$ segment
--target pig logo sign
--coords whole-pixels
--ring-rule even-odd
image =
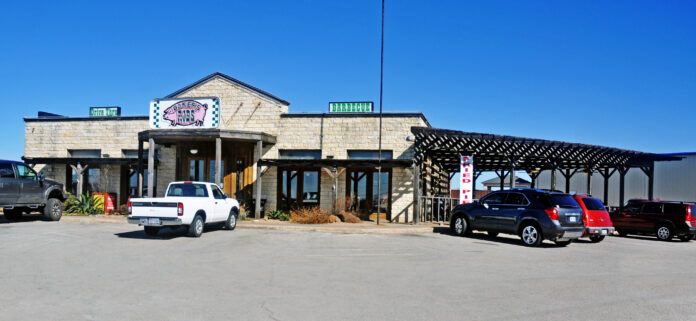
[[[474,172],[473,161],[473,156],[463,156],[462,154],[460,161],[460,182],[459,204],[467,204],[473,202],[473,192],[474,188],[473,183]]]
[[[219,98],[195,98],[173,99],[156,99],[151,102],[150,115],[150,127],[154,129],[199,129],[218,128],[220,121],[220,107]]]

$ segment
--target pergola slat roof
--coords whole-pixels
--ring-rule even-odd
[[[554,168],[561,169],[594,168],[624,168],[650,166],[656,161],[677,161],[680,157],[641,152],[603,146],[510,136],[467,132],[426,127],[412,127],[411,131],[415,136],[415,157],[417,162],[421,163],[425,160],[426,156],[436,163],[440,164],[445,171],[452,172],[459,171],[459,155],[474,155],[474,168],[478,171],[487,171],[508,170],[514,167],[518,170],[535,171]]]

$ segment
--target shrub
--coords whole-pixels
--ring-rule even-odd
[[[283,221],[287,221],[290,219],[290,215],[281,211],[276,209],[268,213],[267,218],[271,219],[275,219]]]
[[[117,215],[128,215],[128,209],[126,204],[121,204],[123,205],[119,205],[112,213],[112,214]]]
[[[244,205],[240,205],[239,210],[238,220],[246,220],[248,219],[246,207]]]
[[[343,222],[348,223],[360,223],[363,221],[351,212],[346,211],[342,211],[338,214],[343,218]]]
[[[290,220],[297,223],[304,224],[321,224],[336,223],[341,221],[337,216],[329,214],[323,211],[318,207],[314,207],[310,208],[301,208],[290,212]]]
[[[65,211],[66,213],[82,215],[86,215],[97,214],[103,212],[103,199],[99,199],[88,193],[85,194],[79,195],[79,198],[72,196],[68,197],[65,202],[66,206]]]

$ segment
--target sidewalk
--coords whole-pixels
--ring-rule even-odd
[[[238,221],[237,228],[244,229],[274,230],[287,231],[324,232],[346,234],[424,234],[433,233],[435,229],[441,226],[425,223],[418,225],[390,223],[377,225],[373,222],[367,222],[355,224],[344,223],[322,224],[299,224],[288,222],[260,220]],[[94,216],[63,216],[60,222],[72,222],[94,224],[100,223],[115,224],[127,224],[125,216],[99,215]]]

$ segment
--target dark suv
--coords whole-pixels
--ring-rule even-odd
[[[583,234],[584,228],[581,208],[573,198],[567,194],[536,189],[517,188],[508,190],[494,192],[473,203],[460,205],[455,208],[451,217],[450,226],[454,233],[461,236],[469,234],[473,230],[482,230],[494,237],[499,233],[503,233],[519,235],[526,246],[539,246],[544,238],[553,241],[560,246],[566,246],[573,240],[580,238]]]
[[[21,218],[23,213],[30,213],[34,211],[40,211],[46,220],[58,221],[62,215],[62,203],[65,199],[62,185],[52,181],[46,180],[26,164],[20,162],[0,160],[0,207],[2,207],[5,218],[9,220],[15,220]]]
[[[619,235],[624,236],[628,234],[645,234],[656,235],[658,239],[667,241],[676,236],[683,241],[688,241],[694,238],[696,231],[696,216],[691,214],[696,210],[696,205],[691,203],[662,201],[636,200],[629,200],[623,209],[618,210],[611,213],[611,219]]]

